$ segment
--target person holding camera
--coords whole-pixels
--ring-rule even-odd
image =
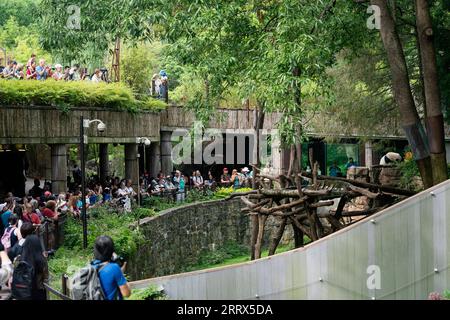
[[[130,287],[124,275],[126,264],[123,260],[123,258],[118,257],[114,252],[114,244],[112,239],[108,236],[101,236],[96,239],[94,246],[94,260],[91,264],[97,268],[102,289],[105,296],[105,300],[121,300],[125,297],[129,297],[131,293]]]

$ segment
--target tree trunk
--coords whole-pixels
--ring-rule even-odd
[[[426,120],[428,133],[428,139],[430,147],[432,169],[433,173],[433,184],[437,184],[448,179],[445,144],[444,121],[441,108],[440,93],[437,66],[435,49],[433,41],[433,31],[428,2],[425,0],[415,0],[418,39],[420,46],[420,55],[423,72],[423,77],[426,111],[427,116]]]
[[[265,114],[263,106],[265,104],[258,101],[257,106],[257,107],[254,111],[254,121],[253,125],[254,125],[255,134],[254,136],[256,140],[255,142],[256,146],[256,159],[253,159],[253,162],[254,168],[259,168],[261,167],[260,154],[260,131],[264,126]],[[252,188],[256,190],[259,187],[257,183],[256,174],[255,169],[253,169],[254,172],[252,182]]]
[[[255,260],[256,245],[258,237],[259,229],[258,216],[256,215],[252,215],[251,218],[252,227],[251,242],[251,260]]]
[[[260,259],[261,257],[262,249],[261,251],[264,234],[265,223],[268,217],[269,216],[263,215],[258,215],[258,225],[259,223],[258,230],[258,234],[256,243],[255,248],[254,258],[256,259]]]
[[[280,225],[273,237],[272,237],[269,249],[269,254],[267,255],[271,256],[274,255],[281,239],[284,233],[286,226],[287,222],[287,218],[282,218],[280,224]]]
[[[381,12],[381,26],[380,33],[386,51],[391,73],[394,98],[399,108],[402,121],[402,125],[414,154],[425,188],[430,188],[433,184],[433,175],[431,167],[431,161],[427,138],[419,118],[413,98],[410,85],[410,81],[403,49],[398,33],[397,33],[393,17],[390,12],[386,0],[371,0],[371,4],[379,7]]]

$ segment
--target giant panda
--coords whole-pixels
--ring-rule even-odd
[[[393,152],[388,152],[387,154],[382,157],[380,161],[380,165],[385,166],[391,164],[395,162],[399,162],[403,160],[400,154]]]

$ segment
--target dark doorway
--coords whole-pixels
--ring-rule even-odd
[[[28,168],[26,156],[26,152],[7,148],[2,148],[0,154],[0,198],[4,198],[7,192],[12,192],[15,196],[20,197],[25,196],[25,180],[24,171]]]

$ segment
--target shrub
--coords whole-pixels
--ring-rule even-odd
[[[154,215],[154,210],[142,208],[133,211],[131,214],[118,214],[110,211],[105,207],[98,207],[89,211],[90,218],[88,220],[88,243],[91,250],[96,238],[101,235],[109,235],[114,241],[116,249],[118,254],[128,258],[136,252],[138,245],[143,241],[143,236],[138,228],[132,228],[131,225],[139,219],[149,216]],[[66,223],[65,228],[65,236],[64,247],[73,250],[79,250],[82,246],[82,221],[69,218]]]
[[[420,177],[420,173],[416,163],[414,160],[406,160],[403,162],[401,162],[397,164],[397,168],[399,168],[401,172],[401,176],[400,183],[401,187],[412,191],[419,191],[419,187],[415,181],[414,180],[415,177]]]
[[[450,300],[450,290],[445,290],[443,294],[443,298],[449,300]]]
[[[231,187],[227,187],[229,188],[218,188],[214,193],[214,199],[223,199],[228,197],[232,194],[234,193],[238,193],[247,192],[253,190],[250,188],[241,188],[236,190]]]
[[[137,112],[144,110],[153,110],[158,111],[163,109],[167,106],[164,102],[148,97],[141,100],[136,99],[131,89],[124,85],[119,83],[110,84],[102,83],[98,84],[80,81],[74,82],[55,81],[50,79],[46,81],[28,81],[0,80],[0,101],[6,105],[33,105],[57,107],[67,113],[72,107],[94,107],[105,108],[124,111]]]
[[[154,210],[143,208],[139,208],[135,210],[130,214],[124,214],[120,215],[111,211],[106,207],[98,207],[89,211],[88,228],[88,249],[82,249],[82,241],[83,237],[82,222],[71,217],[67,219],[64,226],[65,230],[65,235],[64,244],[49,261],[49,269],[51,277],[51,286],[60,290],[60,275],[64,274],[73,275],[76,271],[85,266],[93,259],[93,245],[97,237],[101,235],[107,235],[111,237],[115,244],[116,253],[121,256],[127,259],[136,253],[138,247],[142,242],[144,238],[139,229],[130,227],[137,220],[155,214]]]
[[[125,300],[166,300],[168,297],[161,291],[155,286],[151,286],[145,289],[139,289],[133,290],[131,295]]]

